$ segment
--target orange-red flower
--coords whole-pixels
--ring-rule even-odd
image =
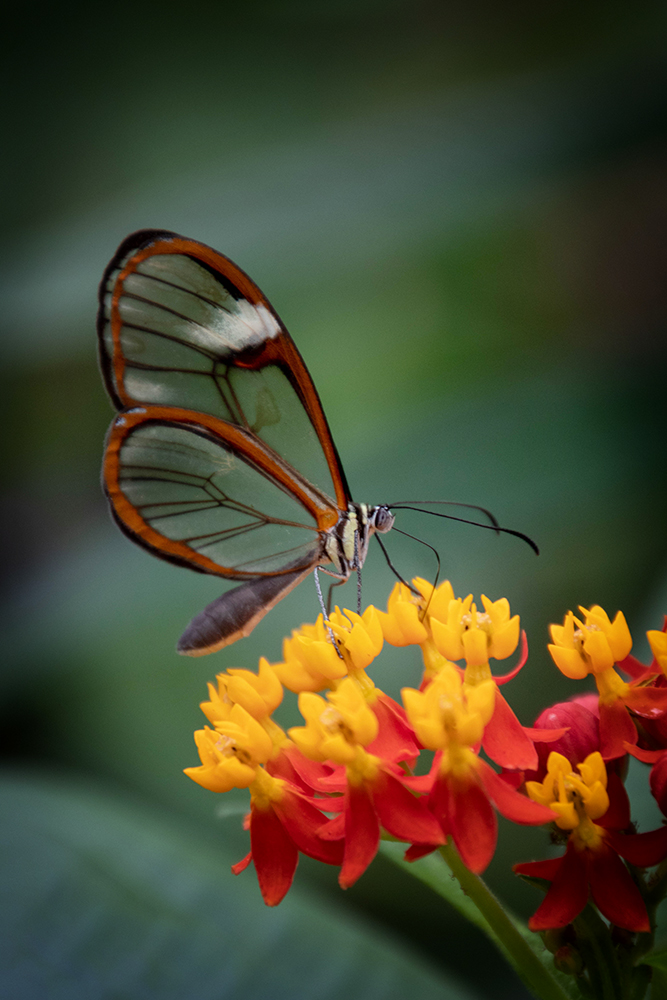
[[[201,766],[186,769],[185,774],[210,791],[223,792],[235,787],[250,789],[251,805],[249,823],[252,851],[232,869],[237,873],[254,862],[262,895],[267,905],[277,905],[291,886],[300,851],[325,863],[340,864],[342,857],[342,843],[321,838],[319,831],[326,818],[313,801],[302,789],[288,781],[270,774],[265,768],[275,750],[272,738],[261,724],[239,703],[233,703],[225,720],[218,721],[216,731],[207,728],[196,733],[195,737],[201,761]]]
[[[558,814],[555,823],[561,830],[570,832],[565,854],[559,858],[516,865],[513,869],[519,874],[550,881],[551,885],[542,903],[528,923],[532,931],[563,927],[572,922],[588,902],[589,891],[600,912],[616,925],[631,931],[650,931],[649,916],[640,892],[621,859],[642,867],[651,867],[667,855],[667,827],[644,834],[625,834],[630,822],[629,801],[619,777],[614,772],[607,774],[601,753],[594,752],[578,765],[576,774],[569,761],[559,753],[551,752],[547,767],[547,773],[543,782],[527,782],[527,791],[533,800],[551,808]]]
[[[667,710],[667,688],[628,684],[614,668],[615,663],[632,674],[635,661],[630,655],[632,639],[624,617],[619,610],[612,622],[601,607],[596,605],[588,609],[580,608],[582,619],[575,617],[571,611],[567,613],[562,626],[552,624],[550,628],[553,641],[548,647],[557,668],[569,678],[580,679],[592,674],[596,682],[599,695],[600,749],[605,761],[625,755],[625,743],[637,744],[638,735],[636,728],[628,709],[637,716],[651,720],[662,717]]]
[[[477,755],[484,728],[494,710],[496,687],[491,679],[471,687],[465,686],[455,664],[447,663],[423,692],[407,688],[402,693],[407,715],[422,745],[437,752],[429,775],[411,780],[411,787],[429,793],[428,804],[445,834],[451,836],[465,864],[474,872],[479,873],[487,867],[494,853],[497,839],[497,822],[494,807],[510,820],[521,824],[540,825],[553,819],[554,814],[550,809],[532,802],[518,792]],[[434,842],[422,841],[408,851],[406,858],[414,859],[434,849]]]
[[[347,678],[325,699],[309,691],[299,696],[299,707],[307,725],[288,730],[290,737],[304,756],[315,762],[326,762],[334,766],[333,773],[316,781],[316,789],[343,797],[332,805],[339,814],[322,828],[321,836],[344,843],[344,852],[339,882],[344,889],[350,887],[366,869],[377,853],[381,827],[400,841],[427,840],[436,844],[445,842],[436,820],[428,810],[423,799],[418,798],[407,788],[402,771],[396,766],[396,759],[413,754],[414,743],[396,740],[395,720],[406,726],[399,713],[392,713],[386,695],[382,702],[384,717],[391,718],[391,734],[383,740],[380,728],[380,718],[369,706],[365,691],[355,679]],[[385,753],[392,748],[396,757],[381,758],[369,751],[372,746],[383,747]]]

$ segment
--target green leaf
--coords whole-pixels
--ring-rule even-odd
[[[643,963],[653,966],[653,967],[667,972],[667,948],[663,948],[663,949],[656,951],[642,957]]]
[[[0,781],[0,848],[4,862],[0,884],[3,902],[0,930],[0,995],[25,1000],[147,1000],[291,998],[405,1000],[473,1000],[471,993],[401,945],[347,915],[343,921],[335,909],[294,889],[279,907],[268,910],[261,901],[252,869],[236,878],[229,871],[230,860],[221,835],[219,845],[191,830],[175,828],[173,819],[67,779],[9,775]]]

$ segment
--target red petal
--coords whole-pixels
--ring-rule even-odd
[[[319,837],[325,840],[341,840],[345,834],[345,817],[343,812],[327,822],[317,830]]]
[[[644,868],[651,867],[661,862],[667,855],[667,826],[651,831],[638,834],[627,835],[612,831],[608,836],[615,850],[624,858],[635,866]]]
[[[341,863],[343,854],[343,846],[341,841],[330,841],[321,839],[318,832],[326,821],[326,817],[298,790],[285,786],[285,793],[280,801],[273,804],[274,811],[287,832],[298,848],[306,854],[322,862],[337,865]]]
[[[583,851],[579,852],[569,844],[566,852],[560,864],[545,898],[528,923],[529,928],[534,931],[565,926],[573,921],[585,906],[588,898],[587,866]],[[530,875],[536,872],[525,872]]]
[[[412,862],[433,852],[437,848],[433,845],[413,844],[406,851],[404,855],[404,861]]]
[[[310,789],[318,789],[320,780],[332,774],[333,769],[330,765],[310,760],[303,755],[295,745],[287,745],[274,760],[267,765],[267,769],[271,774],[291,780],[289,773],[291,769],[296,775],[298,779],[292,782],[305,790]]]
[[[378,818],[370,796],[365,786],[356,786],[349,785],[348,802],[345,817],[345,851],[343,864],[339,877],[339,883],[343,889],[349,888],[363,873],[376,855],[379,842],[380,831]]]
[[[652,769],[649,777],[651,791],[661,811],[665,814],[667,813],[667,754],[663,752],[662,756],[656,763]]]
[[[428,807],[438,821],[446,836],[451,830],[451,826],[452,798],[447,777],[436,774],[432,786],[428,801]]]
[[[404,841],[435,845],[445,843],[445,838],[438,821],[426,806],[425,800],[417,798],[402,784],[400,780],[389,773],[381,771],[372,787],[373,801],[382,826],[393,836]]]
[[[501,814],[513,822],[526,825],[541,825],[548,822],[553,822],[557,815],[547,807],[534,802],[514,789],[484,761],[479,760],[479,774],[488,795]]]
[[[562,738],[569,731],[570,727],[566,727],[558,729],[543,729],[528,727],[523,727],[525,733],[533,743],[549,743]]]
[[[340,766],[332,773],[320,779],[317,786],[318,790],[327,794],[338,793],[344,793],[347,788],[347,776],[345,766]]]
[[[610,847],[603,844],[599,850],[589,851],[589,880],[593,899],[601,913],[615,925],[631,931],[650,931],[650,923],[644,902],[638,889],[616,852]]]
[[[252,859],[252,850],[242,859],[236,863],[231,866],[231,870],[233,874],[238,875],[247,868],[250,863]]]
[[[522,863],[513,866],[513,870],[517,873],[526,875],[532,877],[553,881],[558,871],[563,860],[563,856],[556,858],[533,862]]]
[[[298,850],[272,809],[263,811],[253,808],[251,814],[251,823],[250,828],[252,855],[256,870],[261,894],[267,906],[275,906],[283,899],[291,885],[298,862]]]
[[[604,759],[608,760],[625,755],[624,741],[635,744],[638,738],[636,729],[623,701],[617,699],[607,705],[601,701],[599,706],[600,716],[600,751]]]
[[[451,789],[451,816],[450,820],[452,836],[461,857],[468,868],[476,874],[480,874],[489,864],[494,854],[497,838],[497,822],[496,815],[483,788],[474,780],[470,785]]]
[[[648,764],[654,764],[667,752],[663,749],[655,750],[649,750],[643,749],[626,742],[625,745],[625,750],[637,759]]]
[[[650,669],[648,666],[641,663],[632,655],[628,655],[625,659],[616,662],[616,667],[632,678],[637,679],[648,673]]]
[[[513,679],[520,671],[524,666],[527,661],[528,655],[528,647],[526,634],[524,630],[521,631],[521,649],[519,662],[512,671],[504,675],[494,676],[493,679],[497,685],[502,685]]]
[[[661,687],[647,686],[649,687],[631,687],[624,698],[625,703],[636,714],[643,718],[652,719],[660,718],[667,710],[667,688]],[[631,738],[629,742],[635,742]]]
[[[403,781],[406,786],[416,793],[427,794],[431,791],[434,779],[432,772],[424,775],[406,775]]]
[[[407,720],[406,714],[403,708],[387,695],[380,693],[376,701],[371,707],[379,722],[379,730],[378,735],[374,741],[366,747],[368,752],[385,760],[395,762],[414,761],[419,754],[419,748],[416,742],[414,733]]]
[[[610,804],[607,812],[596,822],[605,829],[624,830],[630,825],[630,804],[628,796],[622,781],[616,772],[609,771],[607,790]]]
[[[538,757],[535,748],[512,710],[505,700],[501,693],[497,690],[494,712],[484,731],[482,746],[489,757],[501,766],[515,769],[532,770],[537,767]]]

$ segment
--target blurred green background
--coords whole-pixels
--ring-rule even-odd
[[[12,998],[259,995],[256,949],[279,940],[283,966],[271,996],[393,995],[384,977],[397,955],[413,970],[414,996],[520,996],[520,987],[490,947],[426,890],[381,857],[353,889],[342,895],[332,870],[301,862],[294,890],[276,913],[264,912],[252,871],[234,880],[226,867],[247,851],[238,812],[221,818],[217,799],[181,775],[197,759],[192,739],[207,679],[228,666],[255,667],[259,656],[280,660],[282,635],[318,614],[314,587],[306,581],[241,643],[209,658],[181,659],[173,648],[187,620],[220,592],[220,582],[160,563],[124,539],[111,523],[99,485],[102,443],[112,412],[97,371],[94,329],[97,283],[124,235],[143,226],[173,229],[224,251],[255,279],[289,327],[319,389],[356,500],[373,503],[432,498],[481,504],[540,544],[540,558],[515,539],[406,511],[398,525],[436,545],[456,592],[507,596],[529,633],[530,664],[506,692],[524,723],[575,687],[557,675],[545,651],[548,624],[579,603],[626,611],[640,658],[648,652],[642,630],[660,627],[667,604],[665,508],[667,385],[667,8],[661,3],[349,2],[149,3],[117,6],[35,4],[4,8],[1,285],[5,568],[2,704],[5,821],[12,828],[3,865],[13,897],[7,965]],[[524,916],[538,904],[537,893],[511,876],[508,865],[544,851],[545,833],[503,826],[489,881]],[[389,651],[377,662],[374,678],[390,694],[419,680],[415,651]],[[434,573],[427,549],[392,534],[387,544],[403,575]],[[365,565],[364,599],[384,606],[392,581],[378,547]],[[354,949],[342,934],[364,944],[368,980],[348,966],[341,980],[330,955],[334,944],[343,966]],[[131,971],[149,962],[171,970],[171,984]],[[309,958],[285,962],[303,935],[314,935]],[[230,976],[240,954],[248,961],[245,980]],[[211,947],[174,949],[173,940],[202,941]],[[230,925],[249,929],[226,949]]]

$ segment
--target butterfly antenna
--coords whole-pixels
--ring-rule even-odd
[[[495,531],[498,534],[503,533],[511,535],[520,539],[527,543],[538,556],[539,554],[539,549],[535,542],[528,536],[515,530],[502,527],[497,524],[488,524],[433,511],[423,510],[419,507],[406,504],[393,505],[390,509],[410,509],[418,512],[422,512],[467,524]]]
[[[491,511],[480,506],[453,501],[433,500],[435,501],[408,500],[406,501],[400,501],[395,504],[387,505],[390,509],[397,507],[402,507],[406,505],[418,506],[445,505],[455,506],[470,510],[476,511],[485,516],[494,527],[499,527],[499,523]]]
[[[374,536],[379,544],[382,550],[389,568],[399,581],[405,585],[415,596],[419,596],[419,592],[411,584],[406,581],[396,569],[392,563],[386,548],[379,535],[375,534]]]
[[[438,551],[431,545],[422,539],[409,533],[395,527],[392,530],[412,539],[429,548],[435,555],[437,562],[437,570],[433,584],[433,589],[421,616],[422,621],[425,616],[438,583],[441,570],[441,561]]]

